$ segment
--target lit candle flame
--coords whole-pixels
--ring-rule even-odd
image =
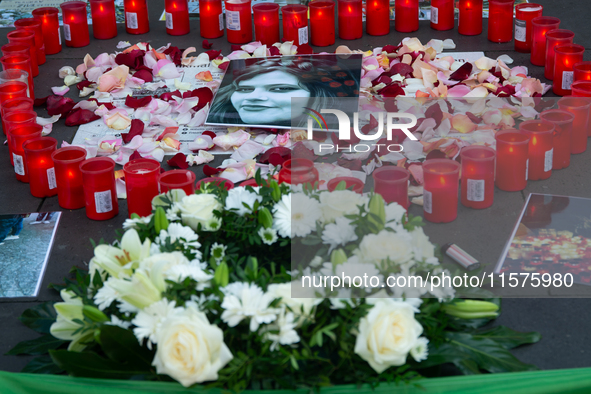
[[[441,176],[440,177],[440,184],[443,186],[447,185],[446,184],[446,182],[445,177]]]

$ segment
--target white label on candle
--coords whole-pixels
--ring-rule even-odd
[[[238,11],[232,11],[226,10],[226,18],[227,26],[228,30],[238,31],[241,29],[240,22],[240,12]]]
[[[94,193],[96,209],[97,213],[106,213],[112,211],[113,209],[111,194],[110,190],[106,191]]]
[[[521,42],[526,42],[526,21],[516,19],[515,22],[515,40]]]
[[[425,212],[431,214],[432,214],[432,193],[426,190],[424,190],[423,197],[423,207]]]
[[[13,157],[15,173],[19,175],[24,176],[25,174],[24,166],[23,157],[19,155],[17,155],[13,153]]]
[[[562,81],[562,89],[567,90],[571,90],[574,78],[574,72],[572,71],[565,71],[563,72]]]
[[[438,24],[438,8],[432,6],[431,9],[431,23],[436,24]]]
[[[51,168],[47,170],[48,185],[49,189],[53,189],[57,188],[55,172],[55,168]]]
[[[299,43],[300,45],[309,43],[308,42],[308,26],[306,26],[298,29],[298,37]]]
[[[550,150],[546,152],[545,153],[544,168],[544,172],[547,172],[552,170],[553,160],[553,149]]]
[[[169,29],[173,29],[173,17],[171,13],[166,12],[165,18],[166,28]]]
[[[467,200],[469,201],[480,202],[484,201],[485,193],[485,181],[483,180],[467,179]]]
[[[223,15],[221,12],[219,15],[219,30],[224,30],[224,24]]]
[[[529,163],[529,159],[527,159],[526,162],[525,180],[527,181],[528,179]]]
[[[64,24],[64,32],[65,40],[67,41],[71,41],[71,37],[70,26],[68,24]]]
[[[126,20],[127,28],[132,29],[137,29],[138,27],[138,22],[137,13],[126,12]]]

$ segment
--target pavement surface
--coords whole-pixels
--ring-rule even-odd
[[[109,221],[97,222],[87,219],[84,209],[72,211],[60,209],[56,197],[40,199],[31,196],[28,185],[18,182],[10,165],[7,146],[0,146],[0,214],[63,211],[54,246],[38,297],[31,299],[0,299],[0,355],[21,341],[36,338],[37,334],[21,324],[18,318],[23,311],[37,303],[59,299],[59,294],[47,286],[52,283],[61,283],[73,266],[84,267],[94,253],[89,239],[111,241],[115,240],[115,230],[120,229],[127,212],[126,201],[120,201],[120,214]],[[591,198],[591,183],[588,169],[591,159],[591,150],[572,157],[570,168],[555,172],[549,180],[530,182],[523,192],[510,193],[496,190],[492,207],[485,210],[471,210],[460,205],[457,220],[448,224],[427,224],[425,231],[432,241],[441,244],[455,242],[480,261],[493,264],[497,261],[516,221],[528,193],[549,193]],[[541,332],[542,340],[537,344],[516,349],[513,353],[524,362],[534,364],[543,369],[591,367],[591,299],[550,299],[504,299],[501,315],[495,324],[506,325],[516,330]],[[50,87],[63,85],[58,75],[59,68],[66,65],[76,67],[88,52],[94,57],[103,52],[115,52],[118,41],[146,41],[155,47],[171,43],[181,48],[196,47],[200,51],[202,39],[198,33],[198,20],[191,20],[192,32],[188,35],[179,37],[167,36],[164,22],[157,21],[163,8],[155,5],[150,9],[151,31],[145,36],[126,35],[124,25],[118,25],[119,35],[114,39],[102,41],[91,39],[91,45],[83,48],[64,48],[59,54],[47,56],[47,64],[40,66],[40,74],[35,80],[35,93],[38,98],[51,94]],[[531,66],[528,54],[515,53],[513,43],[495,44],[487,41],[485,20],[484,34],[473,37],[460,36],[456,30],[442,32],[431,30],[427,21],[421,21],[419,31],[412,34],[425,43],[432,38],[443,39],[452,38],[457,46],[456,51],[484,51],[491,59],[507,53],[515,60],[514,65],[524,65],[530,67],[530,75],[544,80],[542,67]],[[575,42],[584,45],[587,49],[584,60],[591,60],[591,26],[588,22],[588,3],[577,0],[550,1],[538,0],[545,8],[544,15],[558,17],[562,20],[561,27],[575,32]],[[314,50],[331,52],[340,44],[348,45],[352,49],[367,49],[388,44],[397,44],[408,35],[396,32],[392,29],[390,35],[379,37],[364,35],[361,39],[350,41],[337,41],[335,46]],[[0,370],[19,371],[31,357],[0,356]],[[54,127],[51,135],[59,141],[72,141],[77,127],[66,127],[61,119]],[[224,37],[210,41],[225,54],[230,53],[230,46]],[[0,46],[6,43],[5,35],[11,29],[1,29],[0,34]],[[409,213],[422,216],[422,207],[412,206]],[[201,167],[191,167],[199,179],[204,176]],[[68,95],[78,101],[77,90],[73,89]],[[218,166],[224,158],[219,156],[211,165]],[[39,116],[48,117],[45,110],[39,110]]]

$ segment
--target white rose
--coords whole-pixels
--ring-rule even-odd
[[[223,333],[220,328],[209,323],[205,315],[192,306],[188,306],[185,310],[166,319],[162,324],[156,335],[158,346],[152,365],[156,367],[157,373],[168,375],[180,382],[183,386],[188,387],[195,383],[199,383],[218,379],[218,371],[224,367],[233,357],[230,351],[223,341]]]
[[[419,338],[423,331],[422,326],[415,320],[413,308],[407,303],[384,299],[377,302],[370,310],[367,316],[361,319],[354,351],[362,358],[379,374],[391,366],[400,366],[405,364],[409,352],[417,347]]]
[[[220,220],[213,215],[213,210],[222,211],[222,205],[213,194],[195,194],[184,197],[178,205],[183,224],[187,225],[196,231],[200,223],[203,229],[207,231]]]
[[[337,218],[347,214],[353,214],[358,212],[357,206],[365,204],[366,198],[358,193],[348,190],[341,190],[343,191],[324,192],[320,194],[321,209],[325,222],[329,222],[333,221]]]
[[[362,262],[370,264],[379,264],[389,258],[392,263],[399,264],[405,264],[413,260],[412,236],[407,232],[401,232],[395,233],[384,230],[377,234],[369,234],[365,236],[359,245],[359,249],[356,252],[359,256]]]
[[[394,202],[385,206],[386,222],[391,222],[393,221],[397,223],[400,223],[403,216],[407,213],[406,209],[401,206],[400,204]]]
[[[429,259],[434,257],[434,245],[431,243],[421,227],[417,227],[410,233],[412,237],[412,246],[414,251],[415,259],[418,261]]]
[[[306,318],[310,317],[315,307],[324,300],[321,298],[311,298],[315,296],[310,293],[310,289],[301,287],[301,282],[298,281],[290,283],[274,284],[269,285],[267,291],[270,296],[274,299],[277,298],[281,298],[281,301],[279,305],[284,305],[290,308],[296,317],[302,317],[298,321],[298,325],[301,325]],[[292,284],[294,287],[294,292],[298,294],[298,295],[305,291],[307,298],[292,298]]]

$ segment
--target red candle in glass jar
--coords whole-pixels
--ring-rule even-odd
[[[283,164],[283,168],[279,171],[278,182],[281,183],[285,182],[293,185],[302,184],[307,184],[314,187],[319,180],[319,174],[312,161],[308,159],[298,158],[295,158],[288,160]]]
[[[80,170],[80,164],[86,159],[87,153],[84,148],[75,146],[69,146],[57,150],[51,155],[54,165],[58,196],[58,202],[60,206],[65,209],[79,209],[85,207],[85,199],[83,186],[82,173]]]
[[[29,178],[29,184],[31,193],[34,197],[41,198],[53,196],[57,194],[57,188],[54,164],[51,158],[52,153],[56,150],[57,140],[51,137],[42,137],[31,139],[23,144],[23,148],[25,155],[25,160]]]
[[[343,183],[345,189],[354,191],[359,194],[363,194],[364,184],[359,178],[351,177],[336,177],[327,182],[327,187],[328,191],[335,191],[338,186]],[[244,184],[240,186],[245,186]]]
[[[160,188],[160,193],[165,193],[173,189],[180,189],[184,190],[187,195],[194,194],[195,190],[195,182],[196,176],[194,172],[187,170],[172,170],[160,174],[158,181]]]
[[[329,46],[335,44],[335,24],[334,7],[335,5],[333,1],[316,0],[309,3],[310,17],[310,28],[311,44],[315,46]]]
[[[553,91],[556,95],[563,96],[571,94],[571,88],[574,78],[574,72],[573,70],[574,64],[581,62],[583,59],[583,55],[585,50],[583,46],[576,44],[565,44],[554,47],[555,54],[554,67],[554,76]]]
[[[130,218],[133,213],[135,213],[142,217],[149,216],[152,212],[152,199],[159,194],[158,180],[160,173],[160,163],[155,160],[142,158],[130,161],[123,166],[125,177],[125,181],[127,193],[128,211]]]
[[[117,36],[116,14],[114,0],[90,0],[91,13],[93,29],[93,37],[96,39],[110,39]]]
[[[1,102],[1,97],[0,100],[1,104],[0,112],[2,119],[2,125],[4,134],[6,135],[7,129],[4,119],[7,115],[13,112],[22,111],[33,111],[33,99],[26,97],[18,97]]]
[[[14,21],[14,23],[16,30],[26,30],[33,31],[35,35],[35,46],[37,61],[38,65],[42,65],[46,62],[46,58],[43,37],[43,33],[41,21],[34,18],[25,18]]]
[[[568,44],[572,43],[574,38],[574,34],[571,30],[558,29],[554,29],[556,30],[551,30],[546,33],[546,55],[545,72],[544,74],[546,78],[552,80],[554,76],[555,47],[559,45]]]
[[[488,40],[492,42],[502,43],[511,41],[513,37],[513,22],[514,0],[489,0],[488,29]]]
[[[460,164],[454,160],[446,159],[431,159],[423,162],[424,183],[423,208],[424,218],[430,222],[439,223],[446,223],[451,222],[457,218],[458,198],[458,191]]]
[[[366,33],[375,36],[380,36],[389,34],[390,30],[390,11],[389,0],[366,0]]]
[[[25,71],[17,69],[9,69],[7,70],[0,71],[0,84],[8,82],[24,82],[27,86],[27,94],[29,98],[35,99],[34,94],[31,90],[29,86],[29,73]]]
[[[402,167],[392,166],[383,166],[373,171],[372,175],[374,182],[374,189],[375,193],[380,194],[387,203],[396,202],[407,210],[410,204],[408,197],[408,181],[410,177],[410,172]]]
[[[296,4],[294,5],[289,5],[282,7],[283,31],[283,41],[293,41],[296,46],[302,45],[308,43],[308,7],[303,5]]]
[[[443,31],[450,30],[454,28],[454,21],[455,15],[454,0],[431,0],[431,21],[430,25],[432,29]]]
[[[583,80],[591,81],[591,61],[584,61],[578,63],[574,65],[573,69],[574,73],[574,81],[578,81]]]
[[[23,30],[17,31],[8,32],[7,37],[10,43],[23,46],[29,48],[29,54],[31,66],[32,76],[35,77],[39,74],[39,71],[35,46],[35,42],[34,33],[31,31]]]
[[[474,145],[463,148],[460,153],[462,170],[461,173],[461,201],[464,206],[475,209],[484,209],[489,207],[493,204],[494,194],[495,172],[495,161],[496,153],[494,149],[483,146]]]
[[[30,56],[20,55],[10,55],[8,56],[4,56],[0,59],[0,63],[4,71],[9,70],[20,70],[25,71],[28,75],[28,90],[30,98],[34,98],[34,87],[32,73],[31,69]]]
[[[16,179],[27,184],[29,182],[29,178],[25,162],[23,146],[26,141],[41,137],[43,127],[34,123],[29,123],[27,124],[22,124],[8,129],[9,142],[11,160],[13,160]]]
[[[528,180],[541,180],[549,178],[551,175],[553,163],[553,150],[554,126],[552,123],[542,120],[529,120],[519,124],[519,130],[529,135],[530,139],[528,147]]]
[[[413,32],[419,29],[419,4],[418,0],[400,0],[395,2],[395,30],[399,32]]]
[[[200,35],[204,38],[217,38],[223,36],[224,32],[224,25],[222,7],[222,0],[199,0],[199,17]]]
[[[252,27],[251,4],[251,0],[225,0],[226,23],[227,37],[229,43],[236,44],[245,44],[251,42],[253,37]]]
[[[147,4],[146,0],[124,0],[124,6],[126,30],[128,34],[144,34],[150,31],[149,24],[149,17]]]
[[[583,153],[587,148],[587,141],[589,126],[589,113],[591,110],[591,100],[583,98],[569,97],[564,97],[558,101],[559,108],[572,114],[574,118],[572,126],[571,141],[571,154],[576,154]]]
[[[532,20],[532,43],[530,60],[532,64],[539,66],[545,66],[546,58],[546,34],[548,31],[558,29],[560,24],[560,19],[553,17],[547,17],[543,16],[541,17],[537,17]]]
[[[482,33],[483,19],[483,0],[459,0],[458,9],[459,9],[458,20],[458,32],[463,35],[478,35]]]
[[[188,0],[165,0],[165,11],[166,29],[168,34],[177,36],[180,35],[185,35],[190,32],[190,28],[188,4]]]
[[[515,6],[515,50],[524,53],[528,53],[531,51],[532,41],[532,20],[537,17],[541,17],[543,12],[543,6],[538,4],[530,3],[523,3]]]
[[[272,3],[261,3],[253,6],[253,14],[255,30],[255,40],[260,42],[264,45],[271,46],[275,43],[280,42],[279,13],[279,5]]]
[[[541,119],[552,123],[555,126],[553,142],[553,165],[552,169],[555,170],[566,168],[570,165],[571,145],[571,138],[573,122],[575,117],[572,113],[558,109],[544,111],[540,115]]]
[[[338,20],[339,38],[342,39],[351,40],[361,38],[363,33],[362,20],[362,0],[338,0]]]
[[[203,179],[202,179],[197,182],[196,186],[196,190],[201,190],[201,186],[206,187],[208,183],[215,183],[215,185],[220,186],[224,185],[223,186],[227,191],[233,189],[235,185],[234,184],[234,183],[227,179],[218,177],[211,177]]]
[[[2,107],[6,101],[18,98],[27,98],[28,88],[25,83],[18,81],[10,81],[0,84],[0,107]]]
[[[41,22],[45,49],[45,55],[54,54],[58,53],[62,50],[61,37],[59,26],[59,17],[58,19],[59,10],[54,7],[43,7],[33,10],[32,13],[33,17]]]
[[[10,144],[10,137],[11,139],[10,131],[11,129],[19,127],[22,125],[27,124],[36,123],[37,114],[33,111],[14,111],[6,114],[2,119],[3,125],[6,129],[7,139],[8,139],[9,153],[10,160],[12,165],[14,165],[12,151],[12,147]]]
[[[524,190],[527,185],[528,175],[528,148],[530,137],[526,133],[515,130],[504,130],[496,133],[495,137],[496,143],[496,175],[495,184],[501,190],[510,192]]]
[[[81,1],[71,1],[61,4],[64,31],[64,35],[66,46],[73,47],[83,47],[89,45],[89,31],[87,19],[86,3]]]
[[[572,87],[572,95],[575,97],[591,97],[591,81],[581,80],[582,81],[577,81],[573,82]]]
[[[117,198],[115,178],[114,173],[115,163],[111,158],[105,157],[97,157],[85,160],[81,163],[79,168],[82,174],[86,211],[87,217],[93,220],[107,220],[112,218],[118,214],[119,208]]]

